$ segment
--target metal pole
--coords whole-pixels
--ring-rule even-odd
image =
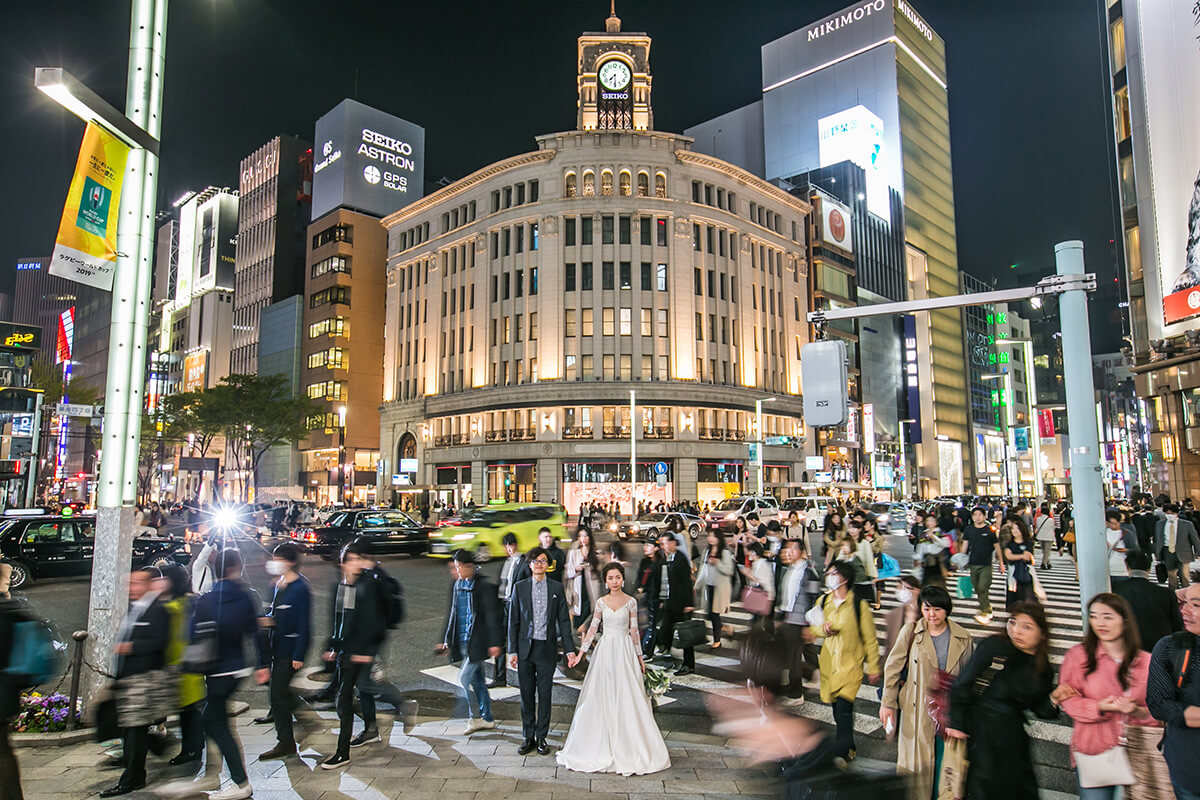
[[[907,420],[900,420],[898,424],[899,426],[899,438],[900,460],[901,476],[900,481],[900,502],[905,502],[907,498],[905,490],[906,486],[907,469],[906,448],[905,444],[904,427]]]
[[[1095,408],[1092,358],[1086,291],[1076,289],[1063,292],[1059,301],[1062,331],[1064,379],[1071,448],[1070,462],[1081,607],[1085,629],[1087,622],[1087,603],[1095,595],[1110,589],[1106,540],[1104,530],[1104,514]],[[1059,277],[1084,273],[1083,243],[1074,239],[1055,245],[1056,270]]]
[[[1026,355],[1026,377],[1029,414],[1030,435],[1034,464],[1034,491],[1035,501],[1041,503],[1044,491],[1041,460],[1040,433],[1038,427],[1036,403],[1036,388],[1033,343],[1031,339],[1023,344]]]
[[[67,730],[74,730],[78,724],[77,706],[79,697],[80,679],[83,660],[83,649],[88,636],[87,631],[75,631],[72,637],[75,643],[73,658],[71,682],[69,700],[69,710],[67,724]]]
[[[29,467],[26,473],[26,481],[24,507],[29,508],[33,507],[37,477],[39,472],[42,418],[44,393],[40,392],[36,395],[30,459]]]
[[[631,519],[637,519],[637,491],[636,480],[637,476],[636,447],[638,424],[636,418],[636,399],[635,390],[630,390],[630,412],[631,430],[630,443],[631,497]]]
[[[755,464],[757,479],[757,496],[763,496],[763,466],[764,462],[763,455],[764,443],[762,411],[763,400],[759,398],[756,402],[756,435],[757,441],[755,453]]]
[[[103,663],[110,653],[128,601],[123,577],[130,567],[133,536],[133,507],[137,473],[151,274],[152,225],[157,189],[157,156],[136,148],[128,156],[118,227],[116,268],[113,286],[103,441],[97,501],[96,545],[93,562],[87,642],[93,663]],[[132,0],[126,104],[127,117],[155,138],[160,136],[167,0]],[[99,676],[90,672],[84,679],[85,705],[99,686]]]
[[[1020,495],[1019,468],[1014,469],[1015,461],[1015,442],[1013,442],[1013,395],[1010,371],[1005,371],[1003,382],[1005,397],[1004,435],[1005,453],[1005,471],[1007,492],[1010,498]]]

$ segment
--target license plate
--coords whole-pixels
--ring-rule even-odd
[[[448,552],[449,545],[443,542],[432,542],[430,546],[432,553],[442,554]]]

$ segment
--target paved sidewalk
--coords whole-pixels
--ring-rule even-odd
[[[577,800],[584,797],[629,800],[666,795],[683,800],[689,798],[774,797],[779,793],[767,766],[750,766],[723,738],[698,732],[664,731],[673,766],[667,771],[648,776],[574,773],[556,764],[554,754],[521,756],[515,752],[521,741],[519,721],[501,720],[497,729],[461,736],[465,720],[422,716],[409,735],[385,717],[380,720],[384,741],[353,750],[350,766],[330,772],[319,768],[320,757],[334,750],[336,718],[328,712],[321,713],[327,728],[304,739],[300,760],[257,762],[257,755],[275,745],[273,727],[250,722],[262,712],[255,710],[235,718],[236,730],[244,748],[251,783],[257,800],[382,800],[386,798],[436,798],[443,800],[520,798],[524,800]],[[26,800],[84,800],[116,782],[121,769],[102,765],[106,760],[101,745],[90,743],[58,748],[22,748],[17,751]],[[170,767],[164,758],[149,757],[149,789],[127,795],[130,800],[151,800],[164,784],[193,777],[187,769]],[[196,779],[191,796],[218,788],[217,776]],[[556,751],[564,741],[568,725],[556,723],[549,739]],[[229,786],[227,773],[221,772],[220,784]]]

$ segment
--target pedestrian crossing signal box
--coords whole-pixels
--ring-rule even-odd
[[[838,339],[812,342],[803,346],[801,350],[801,375],[804,415],[807,423],[815,427],[845,425],[848,419],[847,352],[845,341]]]

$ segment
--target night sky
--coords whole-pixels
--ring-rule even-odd
[[[608,0],[489,3],[323,2],[304,0],[174,0],[169,21],[159,197],[164,206],[188,188],[237,185],[238,160],[280,132],[312,140],[315,119],[348,96],[426,127],[426,179],[459,178],[493,161],[534,148],[533,136],[574,127],[576,38],[580,32],[603,30]],[[1103,38],[1097,0],[916,0],[914,6],[946,41],[960,268],[1004,283],[1013,263],[1053,271],[1053,244],[1064,239],[1083,239],[1089,268],[1110,285],[1115,275],[1113,186]],[[16,258],[50,254],[84,125],[32,87],[34,66],[63,66],[116,106],[123,107],[128,38],[128,2],[46,2],[8,6],[0,35],[0,102],[5,113],[0,136],[8,198],[0,222],[0,291],[10,288]],[[650,33],[655,128],[675,132],[760,98],[760,46],[847,5],[849,0],[694,0],[667,2],[617,0],[624,29]]]

